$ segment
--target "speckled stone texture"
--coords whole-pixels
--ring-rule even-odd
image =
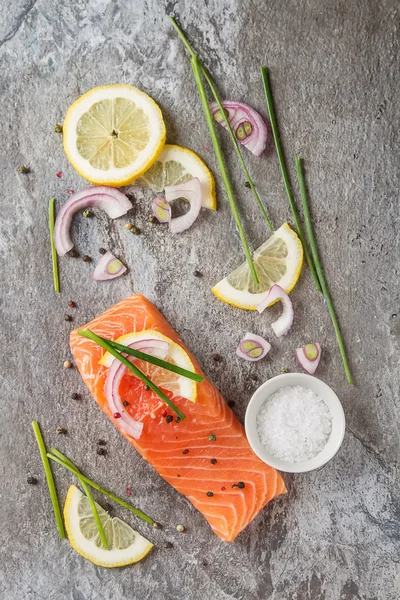
[[[1,412],[0,597],[5,600],[207,600],[397,600],[400,596],[399,541],[399,372],[400,332],[399,268],[399,18],[397,1],[366,2],[361,0],[178,1],[136,0],[132,2],[90,1],[2,0],[0,27],[1,95],[1,367],[2,407]],[[165,16],[176,13],[212,72],[223,95],[247,101],[266,115],[259,66],[269,65],[281,131],[294,183],[294,157],[300,153],[305,157],[313,218],[323,261],[348,347],[355,386],[347,386],[328,313],[306,267],[292,296],[296,314],[294,327],[286,339],[274,339],[270,325],[279,307],[261,316],[221,304],[210,292],[210,288],[244,258],[225,195],[218,184],[218,213],[204,211],[191,230],[176,238],[148,222],[151,194],[131,189],[135,201],[134,220],[143,233],[136,237],[125,230],[123,218],[111,223],[103,214],[91,220],[77,215],[72,231],[78,249],[97,261],[101,245],[115,251],[130,267],[130,275],[110,283],[97,284],[90,279],[94,265],[67,258],[60,260],[62,295],[53,293],[46,204],[53,194],[60,205],[67,197],[67,189],[79,190],[86,185],[69,164],[52,124],[62,121],[68,106],[82,93],[97,85],[119,82],[137,85],[162,105],[170,141],[194,148],[208,163],[220,181],[201,110],[186,53]],[[248,400],[259,382],[280,373],[282,366],[297,371],[294,349],[305,342],[320,341],[324,351],[318,375],[334,388],[344,404],[348,432],[338,456],[319,472],[285,477],[290,493],[271,503],[231,545],[214,536],[202,516],[159,477],[121,437],[87,393],[76,370],[64,370],[70,328],[84,323],[135,290],[152,299],[196,354],[206,372],[243,419]],[[135,491],[130,499],[165,525],[156,532],[117,507],[114,511],[154,541],[158,547],[141,564],[118,570],[99,569],[80,557],[57,535],[39,457],[30,426],[31,419],[39,419],[48,445],[58,445],[95,479],[121,495],[128,485]],[[245,151],[245,157],[275,226],[291,218],[274,152],[257,159]],[[221,131],[246,230],[254,248],[267,237],[267,229],[244,182],[225,134]],[[268,360],[248,365],[234,356],[237,342],[248,329],[265,336],[274,344]],[[55,467],[56,480],[62,500],[73,477]],[[96,440],[107,439],[107,456],[96,455]],[[29,473],[39,478],[38,486],[26,485]],[[29,176],[16,172],[21,163],[31,168]],[[66,436],[56,435],[58,424],[69,430]],[[178,522],[187,526],[185,535],[175,531]],[[224,357],[220,364],[211,358],[216,351]],[[64,313],[73,313],[73,323],[64,322]],[[68,310],[69,298],[77,302],[77,309]],[[83,395],[80,401],[70,399],[74,391]],[[193,277],[197,268],[204,277]]]

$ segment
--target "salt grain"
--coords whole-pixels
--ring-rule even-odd
[[[282,388],[272,395],[263,403],[257,416],[257,429],[260,441],[267,450],[276,457],[288,462],[303,462],[314,457],[323,450],[329,438],[332,427],[332,417],[329,409],[322,398],[309,389],[299,386]]]

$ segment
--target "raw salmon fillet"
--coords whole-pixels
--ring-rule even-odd
[[[144,389],[141,381],[128,373],[122,379],[120,386],[124,386],[123,397],[128,397],[130,415],[144,424],[140,439],[135,439],[120,431],[153,468],[179,492],[187,497],[207,520],[215,533],[225,541],[232,541],[272,498],[287,491],[283,480],[277,471],[263,463],[253,452],[247,440],[244,429],[215,387],[206,378],[198,387],[197,403],[175,396],[173,401],[187,417],[184,421],[166,423],[165,410],[172,414],[172,410],[152,392]],[[198,374],[202,372],[195,358],[188,350],[173,329],[152,303],[140,294],[136,294],[118,303],[85,326],[100,336],[113,340],[126,333],[151,329],[159,331],[181,346],[189,354]],[[85,383],[101,408],[118,428],[120,424],[109,411],[104,390],[107,368],[97,363],[105,351],[92,341],[82,337],[73,331],[71,335],[71,347],[75,361]],[[244,482],[245,488],[231,487],[239,481]],[[217,437],[215,441],[208,440],[211,433]],[[208,491],[214,492],[212,497],[207,496]],[[217,460],[216,465],[210,462],[212,458]],[[172,392],[165,393],[172,398]]]

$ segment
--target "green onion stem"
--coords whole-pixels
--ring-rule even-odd
[[[170,20],[172,24],[191,56],[191,64],[207,124],[224,185],[239,234],[244,252],[253,278],[257,285],[259,282],[255,268],[238,212],[234,195],[216,133],[214,119],[210,110],[201,74],[202,71],[208,82],[212,81],[205,68],[200,61],[173,17],[169,16]],[[245,173],[254,193],[255,187],[246,168]],[[219,98],[214,86],[211,88],[217,103]],[[245,167],[244,162],[241,156],[240,149],[238,149],[241,159],[241,164]],[[230,125],[228,120],[228,130],[231,131]],[[225,115],[224,110],[221,114]],[[214,90],[217,95],[214,94]]]
[[[261,72],[270,121],[276,150],[284,184],[292,213],[303,248],[306,261],[309,267],[314,280],[317,291],[322,292],[321,284],[318,278],[314,263],[307,246],[305,237],[300,219],[291,189],[287,170],[279,136],[277,121],[275,113],[271,90],[269,84],[268,69],[263,65]]]
[[[337,340],[343,363],[349,385],[352,385],[352,378],[340,329],[328,287],[326,281],[325,275],[320,262],[318,250],[310,215],[309,206],[302,164],[302,160],[299,156],[296,160],[296,169],[300,188],[303,210],[307,233],[311,249],[319,280],[335,331]]]
[[[113,341],[99,336],[104,341],[109,343],[114,348],[119,351],[160,367],[172,372],[176,373],[196,382],[201,383],[205,377],[198,374],[153,356],[123,345]]]
[[[203,109],[213,145],[214,150],[230,205],[233,216],[238,230],[242,245],[249,267],[251,273],[255,283],[258,285],[259,281],[251,255],[237,208],[233,190],[228,175],[223,157],[216,133],[215,128],[214,120],[210,110],[202,78],[198,59],[196,55],[191,55],[191,64]]]
[[[55,292],[60,293],[59,275],[57,254],[54,241],[54,234],[55,212],[55,198],[51,198],[49,201],[49,226],[51,246],[53,273],[54,288]]]
[[[134,507],[117,496],[106,490],[93,481],[88,478],[81,473],[76,467],[72,467],[69,463],[63,460],[49,452],[47,453],[47,457],[56,462],[68,470],[72,473],[79,479],[83,481],[101,493],[114,501],[130,511],[137,516],[150,524],[154,524],[154,520],[150,517],[140,510]]]
[[[66,535],[63,522],[62,515],[53,476],[48,458],[46,449],[39,425],[37,421],[32,421],[32,427],[35,435],[43,465],[54,512],[58,531],[60,538],[66,538]]]
[[[108,550],[109,546],[97,509],[96,504],[93,498],[90,488],[86,482],[80,476],[79,478],[80,483],[88,499],[93,514],[103,547]],[[55,448],[51,448],[50,452],[64,462],[70,466],[76,469],[76,471],[80,473],[79,469],[62,453]]]
[[[78,329],[76,333],[93,341],[110,353],[127,367],[132,372],[147,385],[184,421],[185,416],[173,402],[141,371],[124,356],[106,341],[88,329],[84,330]],[[124,346],[124,352],[127,350]]]

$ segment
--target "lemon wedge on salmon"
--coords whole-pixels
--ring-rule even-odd
[[[166,129],[160,108],[148,95],[132,85],[117,84],[93,88],[73,103],[68,110],[63,125],[63,140],[65,152],[72,165],[80,175],[92,183],[117,187],[126,185],[149,169],[164,147],[166,135]]]
[[[187,148],[176,145],[166,144],[155,162],[134,184],[149,188],[156,193],[162,193],[166,187],[183,183],[193,178],[198,178],[200,182],[202,191],[202,206],[216,211],[216,198],[215,181],[212,173],[203,160],[193,151]]]
[[[196,403],[197,395],[197,383],[183,376],[147,362],[139,359],[134,359],[135,365],[156,385],[161,389],[173,392],[174,396],[179,396]],[[168,344],[168,352],[164,360],[187,370],[195,373],[196,370],[189,356],[182,347],[163,334],[155,330],[145,330],[137,332],[132,332],[121,336],[113,341],[126,346],[129,346],[137,342],[150,339],[154,339],[164,341]],[[110,352],[105,352],[98,364],[109,367],[115,358]],[[146,353],[144,347],[141,351]]]
[[[212,290],[219,299],[238,308],[249,310],[255,310],[273,284],[278,284],[288,293],[293,289],[299,278],[303,263],[303,249],[300,239],[286,222],[280,228],[273,233],[269,239],[254,252],[253,259],[255,267],[259,280],[259,284],[255,284],[250,272],[247,261],[244,263],[219,282]]]
[[[91,562],[102,567],[119,567],[131,564],[139,561],[147,555],[153,547],[152,543],[137,532],[126,523],[117,517],[112,518],[103,508],[96,503],[96,507],[109,545],[109,550],[103,547],[88,498],[75,486],[71,485],[68,491],[64,509],[64,518],[69,541],[76,552]]]

